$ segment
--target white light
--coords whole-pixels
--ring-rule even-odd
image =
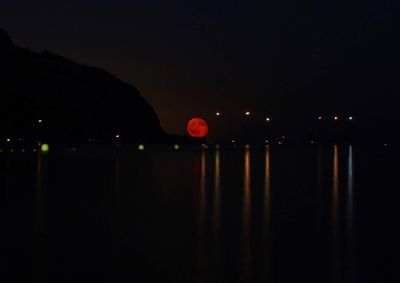
[[[42,123],[44,121],[40,119],[39,118],[38,123]]]
[[[265,143],[268,143],[270,141],[266,140]]]
[[[309,142],[312,144],[314,144],[314,141]]]
[[[6,141],[9,142],[12,140],[9,138],[7,138]]]
[[[121,136],[117,134],[115,137],[118,138]]]
[[[246,114],[244,115],[249,116],[250,114],[250,112],[248,111],[244,113]]]
[[[216,116],[220,116],[222,114],[220,112],[216,112]]]
[[[268,118],[267,116],[266,121],[269,122],[270,120],[269,116]]]
[[[235,143],[235,140],[230,141],[233,143]]]
[[[335,115],[334,120],[338,120],[338,117],[336,116]]]
[[[208,149],[208,145],[207,144],[203,144],[201,145],[202,149]]]
[[[320,116],[317,118],[320,120],[322,120],[322,117]]]
[[[350,115],[349,120],[353,120],[353,117],[351,116]]]

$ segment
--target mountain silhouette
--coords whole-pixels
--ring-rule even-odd
[[[10,137],[33,141],[42,140],[58,143],[84,142],[93,141],[101,143],[115,142],[116,138],[125,143],[135,143],[140,142],[155,143],[183,141],[192,142],[191,138],[167,135],[161,128],[158,117],[151,106],[144,99],[136,88],[120,80],[103,70],[76,63],[70,60],[47,51],[40,53],[35,53],[15,45],[6,31],[0,29],[0,91],[1,95],[0,114],[0,134],[3,138]]]

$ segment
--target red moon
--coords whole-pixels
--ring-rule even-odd
[[[194,118],[190,120],[187,125],[187,130],[190,136],[198,138],[202,138],[206,136],[208,133],[208,126],[205,120],[204,120],[200,118]]]

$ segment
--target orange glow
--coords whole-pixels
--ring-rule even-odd
[[[187,130],[190,136],[194,137],[199,138],[205,137],[208,133],[208,126],[204,119],[198,118],[194,118],[190,120],[187,125]]]

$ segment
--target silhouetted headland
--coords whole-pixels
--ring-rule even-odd
[[[27,143],[42,141],[62,144],[75,143],[98,143],[105,144],[118,142],[125,143],[186,143],[205,142],[188,137],[168,134],[161,129],[159,120],[151,105],[143,98],[135,87],[123,82],[107,72],[100,69],[79,64],[48,51],[38,53],[16,46],[5,31],[0,29],[0,91],[1,95],[0,114],[0,136],[3,140],[9,138],[18,139]]]

